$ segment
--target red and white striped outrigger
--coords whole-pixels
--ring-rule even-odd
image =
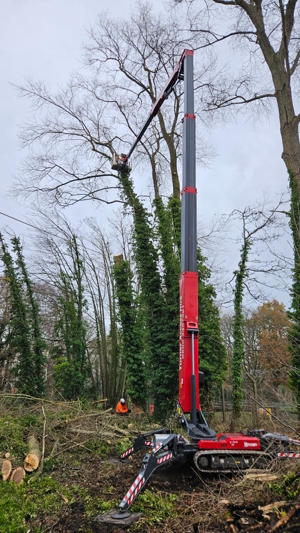
[[[279,458],[300,458],[300,453],[288,452],[279,452],[278,455]]]

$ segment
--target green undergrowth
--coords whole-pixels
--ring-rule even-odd
[[[18,485],[12,482],[0,482],[0,533],[27,533],[30,528],[30,533],[42,533],[43,530],[36,526],[29,527],[28,523],[32,524],[42,512],[51,517],[59,514],[61,509],[66,506],[66,498],[70,504],[74,499],[72,495],[72,491],[66,487],[62,487],[50,477],[41,477],[30,483],[25,483]]]
[[[145,516],[148,525],[153,525],[165,521],[173,516],[176,512],[176,506],[178,495],[160,492],[149,489],[145,489],[139,496],[135,503],[132,505],[131,512],[141,512]]]
[[[42,447],[43,434],[45,438],[45,451],[42,472],[27,474],[22,484],[18,485],[10,481],[3,481],[0,474],[0,533],[43,533],[51,530],[51,526],[69,513],[74,513],[77,505],[81,509],[79,516],[81,520],[93,521],[97,516],[117,507],[120,500],[110,478],[115,476],[115,465],[110,461],[131,446],[135,436],[140,432],[145,432],[155,428],[155,424],[145,416],[138,419],[131,417],[120,419],[108,418],[107,433],[111,427],[112,437],[101,438],[101,434],[86,438],[84,433],[76,435],[71,429],[75,428],[93,430],[95,407],[84,404],[67,404],[66,409],[60,404],[50,404],[33,402],[29,405],[18,399],[13,403],[10,399],[0,407],[0,462],[8,454],[14,468],[23,465],[24,458],[28,452],[28,436],[34,434]],[[159,522],[172,511],[172,497],[155,498],[148,490],[139,497],[138,508],[149,516],[150,523]],[[91,474],[95,465],[99,467],[101,461],[101,485],[97,491]],[[99,416],[105,416],[99,408]],[[81,426],[85,422],[91,425]],[[88,415],[85,421],[84,414]],[[118,428],[119,433],[113,429]]]
[[[112,460],[129,448],[138,432],[147,432],[160,427],[147,417],[109,418],[105,430],[107,436],[101,439],[101,433],[89,436],[89,431],[94,429],[95,406],[76,404],[67,404],[65,411],[62,405],[39,404],[21,405],[21,400],[13,405],[2,405],[0,412],[0,462],[8,453],[14,468],[23,464],[24,458],[28,451],[27,436],[34,434],[42,447],[43,435],[45,439],[45,452],[42,472],[27,474],[22,484],[18,485],[10,481],[2,482],[0,474],[0,533],[47,533],[54,524],[69,514],[72,518],[77,511],[82,524],[78,526],[78,530],[88,532],[89,525],[97,516],[117,507],[120,501],[120,486],[124,485],[124,494],[135,474],[135,465],[132,466],[132,475],[129,467],[130,479],[123,479],[122,474]],[[176,514],[176,506],[177,496],[146,488],[139,496],[132,508],[132,512],[141,512],[147,524],[155,526],[166,522]],[[83,429],[83,433],[76,434],[75,428]],[[112,436],[108,435],[111,427]],[[98,416],[102,416],[101,408]]]
[[[299,497],[300,491],[300,476],[299,472],[297,473],[290,473],[282,478],[282,480],[277,483],[273,483],[269,484],[269,488],[271,492],[276,494],[283,498],[288,499],[294,499]]]
[[[115,491],[115,487],[111,486],[107,486],[104,490],[99,490],[98,496],[92,495],[89,494],[86,488],[76,485],[71,488],[73,496],[77,501],[81,502],[84,506],[84,514],[87,519],[94,519],[100,514],[105,513],[113,508],[117,508],[119,501],[117,498],[106,501],[103,496],[103,491],[106,494],[111,494]]]
[[[84,516],[88,519],[94,519],[100,514],[104,513],[117,506],[119,500],[104,501],[101,491],[99,491],[99,497],[91,496],[86,488],[75,485],[62,484],[56,481],[50,476],[43,475],[19,485],[12,482],[0,482],[0,533],[42,533],[49,530],[49,517],[53,525],[66,511],[72,508],[73,504],[79,503],[84,506]],[[108,486],[105,493],[109,492],[110,488]],[[115,490],[111,487],[111,493]]]
[[[63,515],[71,509],[75,505],[80,504],[84,510],[84,517],[88,520],[93,520],[100,514],[104,513],[117,506],[119,499],[112,499],[107,501],[103,498],[102,491],[99,489],[99,496],[90,495],[88,489],[76,484],[60,483],[44,473],[43,475],[25,480],[20,486],[12,482],[0,482],[0,533],[43,533],[51,529],[51,524],[55,523]],[[105,487],[105,494],[113,493],[115,488],[111,486]]]
[[[120,455],[128,449],[132,444],[132,439],[125,437],[126,438],[122,438],[119,442],[115,443],[114,448],[115,448],[116,456],[118,456]]]
[[[26,439],[28,434],[37,423],[34,417],[28,415],[24,417],[16,418],[11,416],[1,417],[0,420],[0,448],[3,453],[10,453],[12,457],[18,460],[22,458],[23,460],[27,452],[27,448]]]

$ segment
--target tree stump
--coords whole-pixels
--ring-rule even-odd
[[[32,472],[38,468],[40,462],[41,454],[39,447],[38,442],[35,436],[30,436],[28,439],[28,446],[29,452],[26,456],[24,462],[24,468],[26,472]]]
[[[4,459],[2,463],[1,469],[3,481],[7,481],[10,476],[12,469],[12,464],[10,460],[8,459]]]
[[[18,484],[21,484],[26,474],[24,468],[22,467],[16,467],[18,468],[14,469],[11,475],[10,481],[13,481]]]

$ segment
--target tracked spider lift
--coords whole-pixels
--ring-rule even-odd
[[[179,339],[179,390],[177,406],[179,420],[184,434],[174,433],[168,427],[138,436],[132,446],[119,457],[121,461],[126,460],[129,456],[143,448],[147,449],[138,475],[119,504],[119,508],[97,518],[100,523],[113,524],[121,526],[129,525],[141,515],[129,513],[130,507],[153,473],[158,468],[174,461],[183,461],[190,457],[199,473],[229,473],[242,471],[253,467],[264,469],[275,459],[300,458],[300,453],[291,448],[300,445],[300,441],[293,440],[286,436],[258,430],[248,431],[248,434],[217,434],[209,427],[200,407],[199,394],[198,329],[198,285],[197,262],[196,162],[193,72],[193,51],[185,49],[166,85],[152,107],[148,118],[127,155],[115,156],[112,167],[121,173],[129,171],[129,158],[163,103],[171,93],[175,85],[180,81],[184,81],[183,152],[183,179],[181,195],[181,264],[179,314],[180,318]]]

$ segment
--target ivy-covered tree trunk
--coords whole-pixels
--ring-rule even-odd
[[[12,240],[17,256],[18,267],[16,267],[5,243],[2,235],[0,233],[1,255],[1,259],[4,265],[4,273],[5,277],[8,281],[10,298],[10,328],[7,340],[11,347],[14,353],[16,362],[14,371],[16,379],[15,385],[20,392],[36,397],[42,396],[45,392],[45,384],[43,370],[44,359],[42,349],[44,347],[39,326],[39,318],[38,307],[33,294],[31,281],[29,279],[18,239]]]
[[[179,289],[180,267],[180,246],[178,240],[178,234],[180,234],[181,218],[180,200],[172,196],[165,207],[161,197],[154,201],[155,214],[157,219],[157,238],[160,254],[162,261],[162,288],[164,295],[165,329],[169,344],[169,359],[168,363],[170,375],[169,382],[169,392],[168,396],[171,402],[178,398],[179,340]]]
[[[47,346],[42,334],[41,327],[41,321],[38,304],[34,294],[32,282],[29,277],[22,252],[22,248],[20,244],[20,240],[17,238],[13,238],[12,241],[13,249],[17,256],[17,264],[20,270],[23,282],[26,288],[27,303],[26,303],[30,325],[32,341],[32,359],[34,368],[35,386],[36,393],[39,397],[44,396],[46,392],[45,371],[45,366],[46,362],[45,351]]]
[[[115,262],[114,273],[116,284],[116,294],[119,305],[119,311],[122,328],[122,348],[123,356],[126,362],[126,390],[133,403],[145,410],[148,394],[146,380],[145,354],[143,348],[143,337],[141,324],[139,322],[138,305],[134,297],[132,283],[133,277],[128,261],[121,260]]]
[[[108,301],[110,324],[109,341],[108,345],[109,347],[107,359],[108,359],[109,371],[108,375],[110,396],[111,400],[114,406],[119,399],[120,383],[120,371],[119,364],[120,354],[117,321],[116,300],[115,289],[113,279],[113,267],[112,262],[109,256],[108,250],[107,249],[104,259],[104,272],[106,284],[106,289]],[[105,248],[107,246],[103,243]]]
[[[159,254],[154,245],[154,239],[153,228],[149,221],[149,214],[133,190],[132,183],[127,174],[122,174],[121,183],[127,203],[132,207],[134,222],[134,239],[135,243],[134,250],[138,273],[141,285],[143,299],[146,311],[146,318],[149,336],[150,357],[149,361],[153,399],[155,407],[155,417],[162,420],[167,415],[177,394],[178,384],[177,376],[178,360],[178,351],[176,347],[178,336],[178,329],[174,340],[174,328],[170,320],[169,309],[164,296],[159,269]]]
[[[243,325],[243,315],[242,308],[244,281],[246,276],[246,268],[249,250],[251,245],[250,241],[246,239],[241,250],[241,257],[236,275],[234,295],[234,309],[233,332],[233,342],[231,367],[232,387],[232,415],[230,427],[230,431],[235,431],[237,422],[241,415],[242,409],[243,394],[242,389],[242,365],[244,357],[244,341],[242,325]]]
[[[86,335],[86,329],[83,312],[86,305],[84,297],[83,282],[84,269],[80,254],[76,237],[72,236],[69,243],[70,251],[73,263],[73,276],[69,275],[61,271],[59,281],[56,283],[60,293],[59,300],[59,317],[54,328],[54,332],[56,335],[56,343],[52,350],[55,361],[54,370],[54,377],[56,386],[66,399],[75,399],[83,395],[85,389],[88,370],[87,360]]]
[[[226,357],[226,350],[221,336],[221,332],[219,311],[215,303],[216,294],[213,285],[209,283],[210,275],[210,271],[205,265],[205,261],[198,247],[198,266],[199,320],[199,369],[204,372],[204,385],[200,393],[202,407],[210,414],[212,410],[213,392],[214,385],[220,388],[225,378],[227,368]]]
[[[289,174],[290,181],[291,199],[290,226],[292,231],[294,248],[294,258],[293,281],[291,294],[292,298],[292,304],[291,302],[292,311],[288,314],[292,320],[292,325],[289,332],[289,348],[291,355],[291,361],[293,368],[291,375],[291,382],[295,392],[298,414],[298,418],[300,421],[300,207],[298,187],[292,171]]]

